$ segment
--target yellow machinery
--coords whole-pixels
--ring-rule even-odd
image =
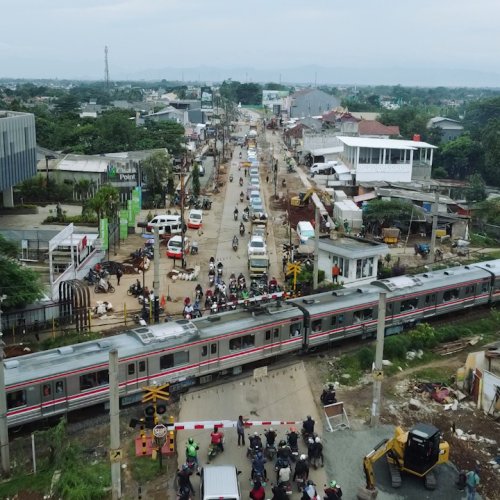
[[[429,489],[436,489],[436,478],[432,471],[436,465],[446,463],[449,459],[449,444],[441,439],[441,431],[432,425],[419,423],[410,430],[405,432],[401,427],[396,427],[393,439],[384,439],[368,454],[364,458],[363,464],[366,480],[366,490],[371,491],[376,490],[375,477],[373,467],[374,463],[382,457],[386,456],[390,471],[392,486],[396,488],[401,487],[401,472],[405,472],[416,476],[425,478],[425,486]]]
[[[327,194],[321,191],[314,188],[310,188],[307,192],[301,193],[297,196],[291,197],[290,202],[291,206],[296,207],[302,207],[307,206],[309,200],[312,195],[316,192],[320,198],[324,203],[329,204],[329,198]]]

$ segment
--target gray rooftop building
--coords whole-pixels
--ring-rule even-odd
[[[7,207],[13,207],[13,193],[12,188],[19,183],[36,175],[36,168],[37,164],[36,153],[36,142],[35,121],[34,114],[9,111],[0,111],[0,190],[3,194],[3,205]]]

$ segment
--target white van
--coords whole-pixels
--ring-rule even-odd
[[[161,215],[157,215],[147,224],[146,228],[147,232],[153,233],[155,227],[159,227],[159,235],[168,234],[181,234],[182,230],[181,217],[180,215],[163,214]]]
[[[334,167],[338,165],[338,161],[329,161],[325,163],[316,163],[312,165],[310,169],[310,173],[311,175],[320,174],[330,174],[334,171]]]
[[[307,239],[314,238],[315,234],[315,232],[314,228],[310,222],[306,221],[300,221],[297,225],[296,231],[299,238],[301,244],[306,243]]]
[[[239,472],[234,465],[222,465],[218,466],[212,465],[208,465],[203,467],[200,473],[200,500],[241,500],[241,494],[238,479]]]

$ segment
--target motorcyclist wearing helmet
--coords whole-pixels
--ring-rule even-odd
[[[284,484],[277,484],[279,485],[273,487],[272,489],[273,495],[272,500],[288,500],[288,496]]]
[[[317,494],[314,482],[312,480],[308,480],[306,486],[303,491],[303,496],[302,494],[301,500],[311,500],[318,496],[317,495]]]
[[[191,460],[198,464],[198,458],[197,453],[199,449],[199,445],[195,442],[193,438],[192,437],[188,439],[188,442],[186,446],[186,458],[187,460]]]
[[[266,461],[262,453],[259,451],[256,455],[252,462],[252,478],[254,478],[256,474],[257,475],[264,479],[267,479],[267,474],[265,469],[265,465]]]
[[[306,419],[306,420],[303,421],[303,427],[302,425],[303,432],[309,435],[313,435],[314,434],[314,430],[315,422],[309,414]]]
[[[281,440],[278,447],[277,454],[277,465],[281,460],[281,462],[288,461],[290,457],[290,450],[285,440]]]
[[[249,439],[250,443],[250,447],[252,450],[259,449],[257,450],[262,450],[262,441],[258,433],[259,432],[254,432],[254,433]]]
[[[340,487],[335,480],[331,480],[333,481],[330,481],[328,486],[324,491],[325,495],[325,500],[340,500],[342,497],[342,491]]]
[[[277,474],[277,482],[280,483],[288,483],[290,480],[292,473],[290,465],[290,464],[287,460],[287,462],[283,464],[283,466],[278,469]]]
[[[274,447],[277,435],[276,430],[275,432],[273,428],[268,429],[270,430],[265,431],[264,436],[265,434],[266,442],[266,446],[269,447]]]
[[[177,478],[179,490],[181,492],[190,491],[193,495],[195,492],[194,488],[190,480],[192,473],[187,464],[185,464],[177,471]]]
[[[223,441],[224,435],[219,429],[217,426],[214,426],[214,430],[211,434],[211,444],[219,448],[220,452],[224,451]]]
[[[318,458],[321,460],[321,464],[322,468],[324,465],[323,446],[319,437],[316,437],[314,441],[313,450],[313,454],[314,458]]]
[[[298,448],[298,435],[297,430],[295,427],[291,427],[288,433],[287,434],[287,438],[288,444],[292,450],[297,450]]]
[[[301,454],[303,455],[300,455],[299,459],[296,464],[293,477],[293,481],[295,481],[297,477],[301,477],[306,481],[308,480],[309,472],[309,467],[307,462],[307,458],[305,454]]]

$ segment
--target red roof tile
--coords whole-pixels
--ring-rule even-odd
[[[358,132],[360,136],[365,135],[397,136],[401,135],[400,134],[399,126],[387,126],[375,120],[361,120],[358,125]]]

